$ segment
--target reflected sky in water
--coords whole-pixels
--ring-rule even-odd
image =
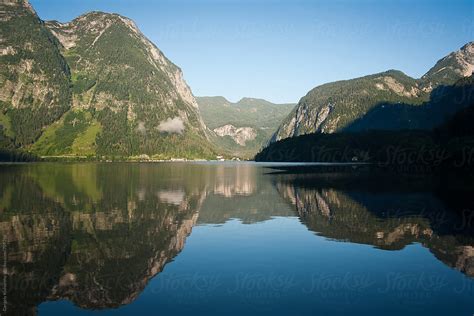
[[[403,314],[471,314],[474,309],[474,237],[471,210],[470,188],[466,184],[455,185],[442,179],[422,178],[398,179],[360,174],[284,174],[253,163],[223,164],[200,163],[126,164],[51,164],[7,165],[0,167],[0,231],[6,247],[2,258],[7,259],[5,268],[7,314],[73,315],[88,314],[246,314],[341,314],[354,313],[398,315]]]

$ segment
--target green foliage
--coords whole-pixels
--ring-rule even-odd
[[[122,111],[115,113],[107,108],[98,113],[98,118],[103,128],[103,132],[98,136],[97,141],[98,148],[96,152],[100,155],[112,155],[129,156],[138,151],[132,130],[132,126],[128,123],[126,112]]]
[[[352,133],[346,132],[328,134],[314,133],[286,139],[273,143],[256,155],[255,161],[306,162],[368,162],[383,166],[414,167],[411,171],[440,171],[464,169],[472,171],[474,167],[473,153],[474,149],[474,129],[472,123],[474,116],[474,102],[470,106],[461,110],[442,125],[432,131],[426,130],[400,130],[396,131],[382,130],[361,131]]]
[[[439,90],[444,85],[451,85],[463,77],[466,65],[459,58],[459,54],[469,55],[473,43],[467,43],[460,51],[452,53],[442,59],[420,79],[414,79],[399,71],[391,70],[385,72],[353,79],[334,82],[325,84],[312,89],[306,96],[302,98],[297,106],[283,122],[272,139],[278,139],[317,132],[326,132],[331,133],[346,130],[365,130],[384,125],[383,120],[361,121],[362,118],[372,111],[377,111],[381,108],[386,107],[381,112],[391,111],[395,107],[397,112],[402,116],[398,122],[391,121],[394,125],[389,128],[401,129],[407,124],[405,118],[419,106],[430,101],[430,90]],[[403,105],[411,105],[415,107],[408,108]],[[406,113],[399,111],[402,106]]]
[[[459,79],[454,85],[448,86],[440,86],[432,91],[429,100],[420,105],[415,104],[399,103],[392,104],[388,103],[384,103],[376,106],[370,110],[363,116],[355,120],[344,129],[346,131],[359,131],[371,129],[388,130],[411,129],[423,129],[427,130],[435,128],[451,117],[455,113],[460,110],[474,104],[474,76]]]
[[[12,139],[15,137],[14,133],[12,129],[10,118],[6,115],[4,113],[0,112],[0,133],[2,133],[6,136]]]
[[[201,114],[205,123],[209,128],[213,129],[227,124],[231,124],[237,127],[243,127],[247,126],[252,127],[271,130],[272,132],[277,128],[281,121],[293,108],[296,104],[274,104],[263,99],[244,98],[236,103],[232,103],[221,97],[196,97],[197,101],[199,105]]]
[[[246,142],[245,146],[238,145],[230,136],[216,136],[212,138],[213,143],[217,146],[220,151],[228,155],[249,158],[253,157],[260,148],[269,141],[270,137],[274,133],[281,122],[293,108],[295,104],[274,104],[265,100],[252,98],[244,98],[236,103],[231,103],[223,97],[198,97],[197,101],[199,105],[201,114],[206,125],[212,129],[230,124],[236,127],[250,127],[254,129],[257,135],[255,139]]]
[[[37,142],[33,145],[32,149],[34,152],[44,156],[48,156],[70,154],[83,154],[73,151],[73,144],[77,138],[80,138],[94,123],[90,112],[80,111],[68,111],[61,120],[49,126],[45,131]]]
[[[87,75],[77,74],[73,74],[71,79],[72,81],[73,86],[72,91],[76,94],[80,94],[87,91],[93,87],[96,83],[95,79],[88,78]]]
[[[15,144],[19,147],[24,147],[34,142],[38,137],[42,131],[43,126],[47,126],[53,122],[63,114],[63,108],[57,107],[46,111],[40,108],[14,108],[8,109],[6,114],[10,117],[12,129],[15,136]]]
[[[427,99],[427,94],[423,93],[413,96],[409,94],[416,85],[416,80],[398,71],[391,70],[386,72],[354,79],[334,82],[322,85],[315,88],[302,98],[297,106],[284,121],[277,134],[281,137],[294,136],[320,131],[333,132],[341,131],[376,106],[385,103],[398,103],[402,102],[414,104],[419,104]],[[301,121],[293,130],[287,131],[292,120]],[[323,113],[326,109],[328,112],[327,117]]]
[[[71,96],[69,86],[69,69],[58,48],[59,43],[38,17],[21,3],[14,5],[0,4],[0,8],[9,19],[0,21],[0,27],[2,34],[3,45],[12,49],[12,53],[0,56],[0,76],[2,80],[2,88],[7,91],[21,83],[23,92],[15,101],[15,108],[8,108],[7,113],[11,121],[11,130],[15,137],[16,146],[25,146],[34,142],[40,134],[43,127],[58,119],[69,108]],[[48,91],[46,94],[38,91]]]
[[[34,152],[44,156],[75,157],[82,159],[99,155],[121,158],[140,154],[161,157],[215,158],[214,150],[207,140],[198,110],[177,96],[176,76],[180,70],[156,49],[124,18],[115,14],[92,12],[67,24],[52,22],[45,23],[20,3],[14,6],[0,5],[13,18],[1,22],[8,32],[6,45],[13,46],[14,54],[0,56],[0,83],[8,88],[22,82],[22,99],[15,98],[15,107],[9,102],[0,104],[1,110],[0,123],[3,127],[0,140],[0,146],[4,148],[10,147],[31,148]],[[183,134],[161,133],[158,129],[159,122],[184,115],[187,121]],[[49,30],[66,38],[73,36],[76,44],[72,47],[59,43]],[[146,133],[137,128],[142,125],[147,127]],[[75,108],[71,111],[72,101],[73,94]],[[74,110],[81,108],[91,110]]]
[[[100,123],[95,120],[93,120],[86,130],[78,135],[75,139],[72,145],[72,153],[78,155],[95,156],[96,152],[96,142],[97,136],[102,132],[102,127]]]
[[[323,133],[308,134],[292,138],[288,138],[272,144],[256,155],[255,160],[260,161],[303,162],[386,162],[391,149],[398,149],[402,152],[415,152],[421,148],[425,148],[428,150],[437,149],[437,145],[431,132],[427,131],[366,131],[368,132],[321,134]]]

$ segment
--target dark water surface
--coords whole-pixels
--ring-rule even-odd
[[[0,165],[0,232],[2,239],[1,315],[78,315],[82,314],[181,315],[276,315],[472,315],[474,311],[474,219],[472,190],[466,185],[428,177],[404,179],[356,174],[276,174],[264,165],[248,163],[74,164]]]

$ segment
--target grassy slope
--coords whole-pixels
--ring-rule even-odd
[[[35,144],[31,148],[32,152],[42,156],[69,155],[77,155],[81,156],[88,155],[95,155],[95,143],[96,137],[100,131],[100,124],[95,120],[90,112],[81,110],[70,110],[59,120],[48,126]]]
[[[14,138],[14,133],[11,125],[11,121],[9,117],[3,113],[0,112],[0,124],[2,127],[4,135],[10,138]]]

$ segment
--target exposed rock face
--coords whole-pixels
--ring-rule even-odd
[[[69,87],[69,69],[57,46],[57,41],[38,17],[27,1],[1,1],[0,7],[0,112],[8,111],[8,116],[13,122],[12,126],[16,143],[21,146],[29,144],[36,140],[44,126],[50,124],[61,116],[70,107],[71,93]]]
[[[420,79],[414,79],[398,71],[391,70],[386,72],[349,80],[335,82],[322,85],[315,88],[300,100],[297,106],[282,123],[272,138],[272,142],[290,137],[317,132],[330,133],[341,131],[348,128],[352,128],[352,124],[377,106],[403,103],[417,105],[429,100],[431,91],[441,85],[451,85],[460,79],[471,75],[474,67],[474,42],[470,42],[457,51],[450,54],[442,59]],[[356,127],[370,129],[370,126],[360,126]]]
[[[76,77],[80,85],[81,80],[90,82],[83,91],[75,91],[74,96],[74,106],[84,108],[111,109],[115,112],[127,111],[127,117],[132,124],[136,124],[136,119],[146,123],[150,131],[159,126],[153,126],[153,121],[171,119],[178,117],[183,122],[185,127],[199,132],[204,136],[205,126],[200,117],[196,101],[190,89],[184,80],[180,69],[167,59],[161,51],[143,35],[132,20],[116,14],[110,14],[99,12],[92,12],[81,16],[68,23],[64,24],[54,21],[46,24],[56,36],[61,43],[65,54],[73,72],[73,82]],[[116,45],[119,41],[122,51],[117,52]],[[116,88],[121,89],[126,91],[117,91]]]
[[[214,129],[213,131],[220,137],[229,136],[238,144],[244,147],[247,141],[251,141],[255,139],[257,134],[253,128],[249,127],[241,127],[237,128],[230,124],[228,124]]]
[[[429,70],[421,79],[424,90],[430,90],[441,84],[451,84],[458,79],[462,77],[468,77],[474,72],[474,42],[469,42],[459,50],[451,53],[437,62],[434,67]]]
[[[457,247],[456,252],[458,255],[458,257],[454,266],[456,269],[470,276],[474,276],[474,247],[470,245],[466,246],[463,246]]]
[[[293,108],[295,104],[275,104],[262,99],[252,98],[243,98],[234,104],[221,96],[215,96],[213,97],[197,97],[198,102],[203,119],[208,127],[214,131],[217,136],[210,138],[220,150],[224,153],[243,158],[249,158],[254,156],[269,140],[281,122]],[[231,136],[234,141],[229,141],[227,137],[223,138],[223,136]]]
[[[417,81],[398,71],[389,71],[387,72],[350,80],[340,81],[323,85],[315,88],[302,98],[296,107],[283,122],[272,138],[272,142],[286,138],[315,132],[332,133],[342,130],[373,107],[381,102],[388,102],[392,101],[405,102],[416,100],[420,101],[427,96],[419,90]]]
[[[167,95],[176,101],[179,99],[197,109],[197,104],[187,84],[183,79],[181,70],[169,61],[159,49],[143,35],[132,20],[116,14],[110,14],[99,12],[92,12],[81,16],[68,23],[63,24],[55,21],[45,23],[61,43],[67,54],[70,49],[76,49],[72,54],[77,54],[78,59],[70,63],[74,71],[91,72],[95,70],[116,72],[124,65],[120,63],[115,67],[111,64],[107,65],[106,69],[101,70],[99,63],[104,58],[103,53],[109,49],[106,45],[111,45],[110,41],[115,32],[123,31],[124,45],[131,43],[139,45],[140,50],[147,62],[148,69],[151,73],[155,72],[151,77],[147,74],[144,79],[153,80],[147,88],[152,93]],[[125,74],[131,72],[135,67],[136,60],[130,59],[125,62]],[[155,84],[157,74],[165,75],[164,88]]]
[[[16,2],[1,3],[0,21],[1,25],[0,60],[0,109],[16,130],[8,136],[20,147],[34,143],[32,150],[41,155],[57,155],[82,154],[73,150],[73,142],[90,133],[86,140],[92,149],[90,153],[130,156],[144,154],[176,157],[176,153],[206,157],[213,156],[213,150],[207,138],[209,133],[200,115],[197,103],[189,87],[184,80],[181,69],[175,65],[149,40],[142,34],[133,21],[120,15],[100,12],[89,12],[67,23],[41,21],[26,1]],[[66,115],[76,116],[73,129],[66,125]],[[64,131],[71,142],[63,144],[64,137],[54,137]],[[86,119],[77,118],[77,113],[85,114]],[[33,114],[41,109],[41,116]],[[167,122],[174,126],[160,126]]]
[[[410,97],[414,97],[418,96],[420,92],[417,86],[412,86],[410,90],[406,90],[404,86],[392,77],[386,76],[381,78],[382,83],[376,83],[376,85],[377,89],[381,90],[385,90],[387,89],[391,90],[397,94],[401,96]]]

